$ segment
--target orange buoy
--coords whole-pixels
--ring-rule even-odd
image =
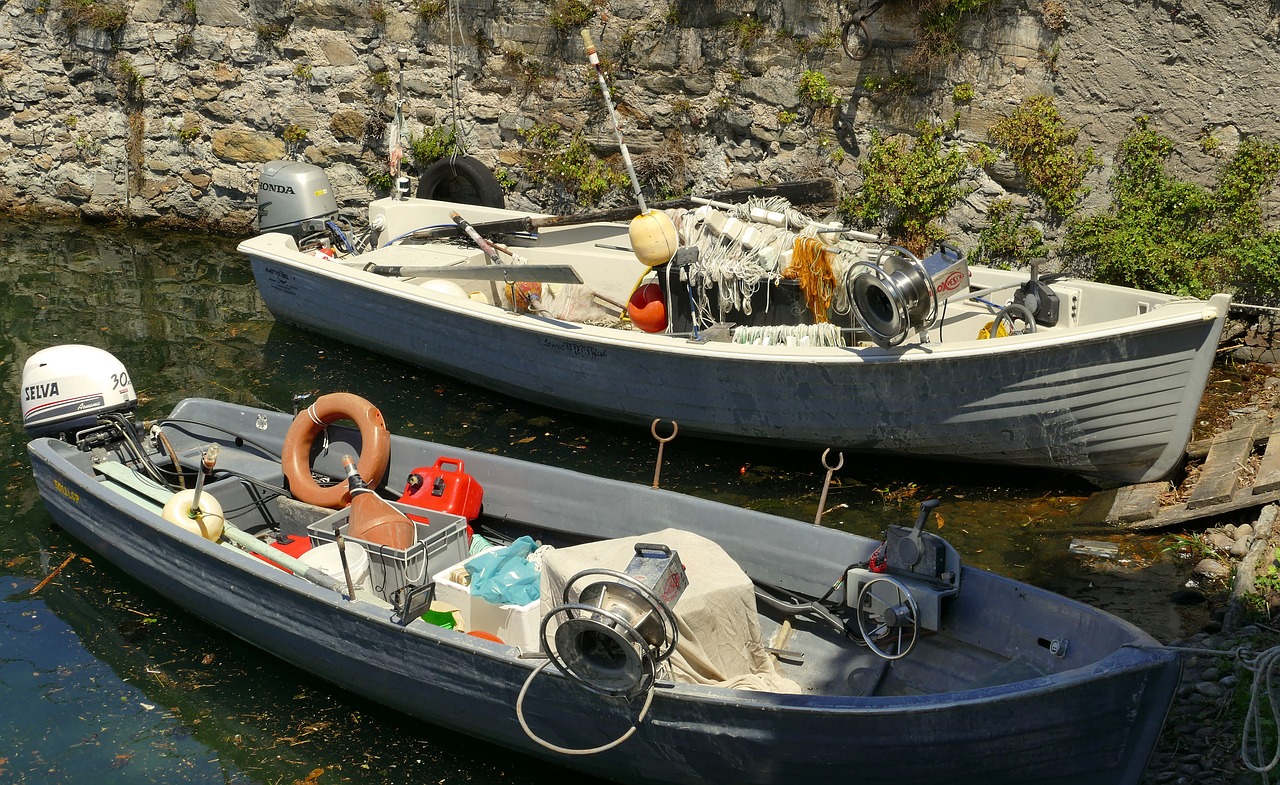
[[[310,458],[312,443],[327,425],[342,419],[353,420],[359,428],[362,445],[358,468],[368,484],[376,487],[388,467],[390,454],[390,434],[379,410],[366,400],[352,393],[331,393],[320,397],[307,409],[298,413],[286,434],[283,447],[282,467],[292,494],[299,501],[339,510],[351,502],[347,482],[322,488],[312,476]]]
[[[639,328],[648,333],[662,332],[667,326],[667,316],[664,296],[661,287],[655,283],[649,283],[638,286],[629,299],[627,308],[630,319]]]

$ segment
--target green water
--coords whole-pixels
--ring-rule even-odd
[[[583,780],[554,766],[492,749],[447,731],[408,720],[306,676],[195,620],[115,569],[53,526],[30,481],[18,397],[22,364],[35,350],[62,343],[95,344],[120,358],[133,375],[145,418],[162,415],[184,396],[213,397],[288,411],[294,394],[352,391],[379,405],[392,431],[648,484],[653,481],[656,444],[647,429],[621,428],[514,401],[273,323],[231,238],[0,219],[6,241],[0,245],[0,395],[0,482],[6,490],[0,524],[0,749],[0,783],[501,783],[558,783]],[[1077,526],[1073,519],[1092,488],[1076,479],[1006,469],[846,455],[828,493],[823,524],[873,536],[888,522],[913,522],[920,499],[942,498],[940,529],[967,562],[1075,597],[1128,618],[1165,641],[1191,633],[1202,621],[1203,607],[1175,607],[1168,598],[1185,580],[1190,566],[1170,561],[1156,535],[1124,536]],[[812,522],[825,475],[820,454],[679,438],[666,446],[660,481],[668,488]],[[1076,539],[1109,540],[1120,547],[1120,559],[1089,559],[1069,552]],[[33,595],[32,588],[70,556],[60,575]]]

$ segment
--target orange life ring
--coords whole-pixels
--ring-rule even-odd
[[[390,435],[380,411],[368,401],[352,393],[332,393],[320,397],[307,409],[297,414],[285,437],[281,464],[292,494],[299,501],[339,510],[349,504],[351,499],[346,478],[337,485],[322,488],[311,475],[310,455],[313,442],[326,426],[338,420],[347,419],[354,421],[359,428],[362,445],[357,471],[369,487],[376,487],[388,469],[390,454]]]

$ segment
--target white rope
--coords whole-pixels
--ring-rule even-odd
[[[1270,761],[1264,764],[1259,761],[1266,741],[1266,732],[1261,701],[1265,697],[1273,728],[1280,728],[1280,694],[1272,680],[1277,674],[1277,664],[1280,660],[1280,645],[1263,651],[1251,665],[1241,657],[1242,662],[1254,675],[1250,693],[1250,700],[1241,739],[1241,759],[1250,771],[1262,774],[1264,783],[1269,783],[1268,773],[1280,763],[1280,732],[1272,731],[1276,736],[1270,743],[1273,753]]]
[[[802,346],[840,347],[845,345],[843,334],[839,327],[830,323],[818,324],[740,326],[732,331],[733,342],[740,344]]]
[[[459,111],[461,103],[459,81],[460,68],[456,59],[456,47],[455,32],[460,40],[465,40],[457,0],[449,0],[448,9],[449,44],[448,57],[451,120],[454,138],[454,148],[453,157],[467,154],[466,134],[461,124]]]

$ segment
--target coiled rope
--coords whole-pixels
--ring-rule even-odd
[[[1253,674],[1249,703],[1241,734],[1240,756],[1243,764],[1251,771],[1262,775],[1264,785],[1269,785],[1270,779],[1268,775],[1280,762],[1280,690],[1275,682],[1280,666],[1280,646],[1273,646],[1251,658],[1252,652],[1245,645],[1228,650],[1179,646],[1161,646],[1164,650],[1212,656],[1228,656],[1237,660],[1241,666]],[[1265,698],[1272,730],[1267,729],[1262,702]],[[1265,747],[1272,751],[1270,760],[1265,763],[1260,762]],[[1267,740],[1268,732],[1272,734],[1273,739]]]

